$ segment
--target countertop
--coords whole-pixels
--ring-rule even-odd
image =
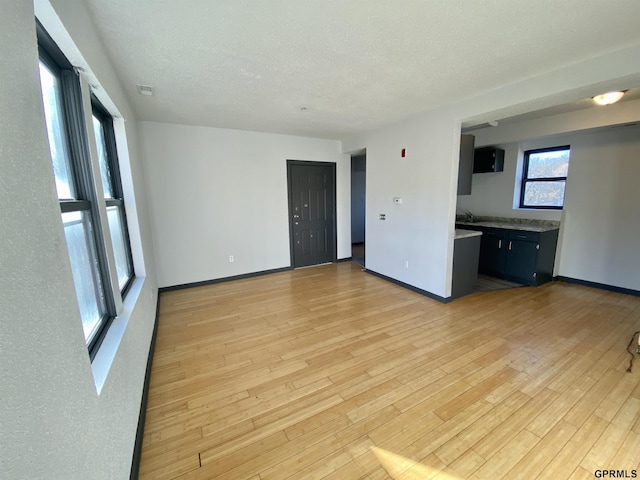
[[[536,232],[545,232],[559,229],[559,222],[542,220],[534,220],[515,218],[485,217],[476,217],[473,222],[470,222],[465,219],[456,219],[456,225],[485,227],[527,231]]]
[[[465,238],[477,236],[481,236],[483,232],[474,230],[458,229],[456,227],[455,231],[455,235],[454,240]]]

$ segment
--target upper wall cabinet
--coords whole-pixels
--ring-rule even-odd
[[[459,195],[471,195],[471,190],[472,177],[474,158],[474,149],[475,139],[474,135],[466,134],[462,134],[460,147],[459,170],[457,193]]]
[[[494,147],[483,147],[481,148],[476,148],[475,151],[474,158],[473,173],[502,172],[504,165],[504,157],[505,151],[502,149]]]

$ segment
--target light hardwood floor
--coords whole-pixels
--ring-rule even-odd
[[[361,271],[355,263],[339,263],[161,294],[159,327],[151,377],[140,473],[140,479],[425,479],[565,479],[594,478],[596,469],[640,470],[640,359],[630,374],[626,372],[630,356],[625,350],[633,332],[640,329],[640,298],[557,282],[537,288],[528,287],[474,294],[444,305]]]

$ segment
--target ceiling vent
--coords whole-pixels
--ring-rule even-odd
[[[140,95],[151,96],[155,95],[154,94],[154,90],[152,86],[137,84],[136,85],[137,90]]]

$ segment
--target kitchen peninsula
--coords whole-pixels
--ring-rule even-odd
[[[452,298],[458,298],[473,292],[474,285],[477,281],[479,265],[479,258],[482,232],[477,230],[456,228],[455,232],[452,283]]]

